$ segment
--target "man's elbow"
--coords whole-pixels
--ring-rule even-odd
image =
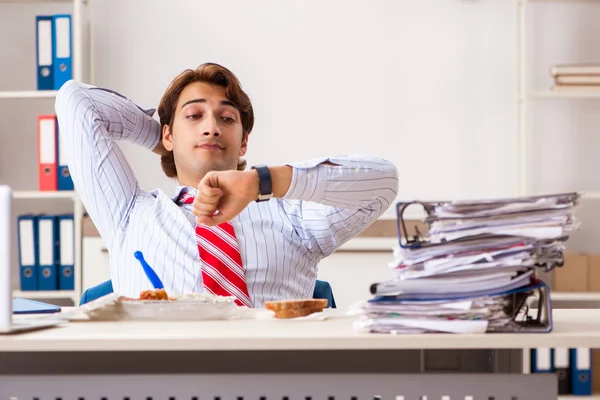
[[[380,196],[379,201],[382,206],[382,210],[379,212],[384,213],[396,200],[399,188],[398,171],[397,167],[391,161],[385,160],[386,164],[385,171],[386,179],[382,181],[385,182],[385,188],[381,192]]]
[[[57,93],[55,101],[55,109],[57,116],[62,114],[69,109],[71,104],[73,100],[73,94],[78,91],[83,90],[84,86],[82,83],[75,80],[69,80],[61,86]]]

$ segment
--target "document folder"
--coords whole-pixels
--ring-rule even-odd
[[[588,348],[575,348],[570,350],[570,355],[572,394],[575,395],[590,395],[592,391],[591,366],[591,350]]]
[[[570,369],[569,364],[570,366],[570,357],[568,348],[555,348],[553,362],[554,360],[554,369],[557,375],[558,381],[558,395],[566,395],[571,394]]]
[[[56,132],[57,124],[56,115],[42,115],[38,117],[38,167],[39,191],[55,191],[58,189],[57,166],[57,136]]]
[[[435,221],[463,220],[466,216],[452,216],[452,212],[445,212],[443,216],[435,215],[436,209],[443,208],[451,209],[455,208],[459,210],[461,206],[475,207],[479,206],[483,208],[495,205],[499,207],[505,207],[505,211],[494,215],[498,217],[509,216],[516,218],[522,215],[534,212],[538,213],[565,210],[579,203],[580,194],[575,192],[564,193],[547,195],[474,201],[465,202],[457,201],[425,201],[400,202],[396,203],[398,238],[400,247],[410,249],[440,246],[450,242],[444,241],[437,243],[433,242],[428,234],[428,226]],[[410,213],[412,215],[419,214],[425,217],[411,228],[405,216]],[[489,219],[490,215],[479,215],[475,212],[467,218],[472,220],[483,219]],[[491,233],[479,236],[489,239],[497,236]],[[453,240],[452,242],[460,242],[474,240],[471,238]],[[547,207],[543,207],[545,199]],[[501,238],[506,235],[496,235]],[[520,204],[515,208],[514,203]]]
[[[68,165],[68,154],[66,148],[65,138],[60,136],[58,122],[57,120],[56,128],[56,132],[58,148],[58,162],[57,181],[58,179],[57,188],[59,190],[74,190],[74,186]]]
[[[508,301],[504,311],[510,320],[506,325],[500,326],[490,326],[486,332],[537,333],[547,333],[552,331],[553,326],[551,302],[549,293],[550,289],[543,281],[539,280],[527,286],[514,289],[498,293],[477,294],[477,296],[502,297]],[[410,295],[389,296],[376,296],[368,302],[376,302],[389,303],[407,301],[421,301],[426,302],[430,301],[451,300],[469,300],[474,298],[473,296],[455,295],[442,298],[436,297],[426,297]],[[532,303],[537,304],[537,308],[530,307]]]
[[[52,44],[53,38],[53,21],[51,16],[36,16],[36,51],[37,73],[37,90],[54,90],[53,53],[53,48]]]
[[[53,63],[54,69],[53,74],[54,78],[53,83],[54,90],[59,90],[68,80],[72,79],[72,43],[71,20],[71,16],[67,14],[65,15],[57,15],[53,16],[53,34],[52,38],[53,50]]]
[[[58,286],[59,290],[74,290],[75,283],[74,270],[74,266],[75,252],[74,248],[75,244],[74,233],[74,215],[58,215],[59,227],[58,226],[59,233],[60,248],[59,255],[59,277]]]
[[[554,354],[553,349],[546,347],[542,348],[531,349],[531,373],[553,373],[553,360]]]
[[[38,254],[39,258],[38,281],[38,290],[47,291],[53,291],[58,289],[58,226],[56,217],[52,216],[40,215],[38,218]]]
[[[38,252],[38,227],[37,216],[31,215],[23,215],[18,217],[18,237],[19,255],[20,277],[20,285],[22,291],[32,291],[38,289],[38,265],[39,261]]]

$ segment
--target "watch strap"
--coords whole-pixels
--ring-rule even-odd
[[[273,195],[272,186],[272,181],[271,174],[269,168],[265,165],[251,166],[252,169],[257,171],[259,178],[259,191],[258,195],[257,202],[266,201],[271,199]]]

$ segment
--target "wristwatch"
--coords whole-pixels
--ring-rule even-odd
[[[259,180],[259,191],[258,195],[257,202],[267,201],[271,199],[273,195],[272,188],[272,183],[271,174],[269,168],[265,165],[257,165],[250,168],[258,172]]]

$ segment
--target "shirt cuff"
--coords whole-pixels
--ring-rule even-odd
[[[318,202],[323,196],[326,186],[322,181],[327,179],[328,169],[324,163],[331,160],[327,158],[318,159],[287,164],[293,168],[292,179],[290,186],[283,198],[291,200],[300,200]]]

